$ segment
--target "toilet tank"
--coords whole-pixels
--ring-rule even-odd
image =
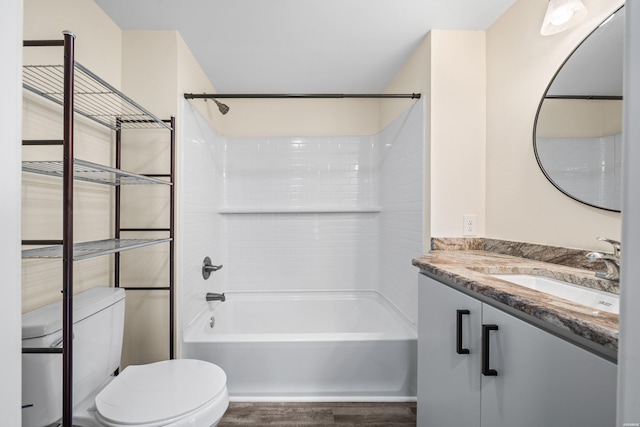
[[[121,355],[124,324],[124,304],[125,292],[122,288],[104,287],[97,287],[74,295],[73,302],[73,401],[74,406],[103,384],[119,368]],[[62,415],[62,354],[22,354],[22,427],[39,427],[46,426],[58,420]],[[22,315],[22,347],[60,347],[62,338],[62,302],[60,301]]]

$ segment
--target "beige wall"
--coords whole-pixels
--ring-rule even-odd
[[[122,91],[161,119],[168,119],[173,115],[177,115],[176,88],[178,76],[177,54],[178,50],[178,34],[174,31],[122,31]],[[167,291],[127,291],[125,332],[122,359],[122,367],[167,359],[169,355],[169,300]],[[123,130],[122,168],[136,172],[165,174],[170,172],[170,133],[165,130]],[[134,228],[163,228],[169,226],[169,187],[127,186],[122,188],[122,225]],[[169,283],[168,254],[169,244],[163,244],[139,250],[122,253],[121,285],[166,287]],[[149,233],[128,233],[126,237],[149,238]],[[156,237],[168,237],[168,233],[157,233]]]
[[[540,109],[536,126],[536,136],[543,137],[600,137],[620,133],[622,129],[622,100],[594,100],[572,99],[546,99]]]
[[[121,67],[121,29],[91,0],[24,0],[24,39],[62,39],[62,31],[68,30],[76,34],[76,60],[93,71],[99,73],[100,77],[116,87],[120,87]],[[29,64],[32,52],[36,51],[39,59],[44,53],[49,57],[59,61],[60,48],[36,48],[25,49],[24,61]]]
[[[217,93],[217,91],[207,77],[187,45],[179,34],[177,34],[177,59],[178,69],[176,95],[176,100],[178,104],[176,111],[180,111],[179,107],[185,93]],[[212,126],[220,132],[222,130],[224,117],[219,111],[214,102],[210,101],[200,101],[192,100],[191,102],[194,107],[203,117],[207,119]]]
[[[420,44],[386,87],[383,93],[420,93],[423,100],[430,106],[431,86],[431,32],[425,36]],[[381,102],[380,111],[380,129],[383,129],[396,119],[400,114],[406,110],[412,101],[403,99],[389,99]],[[425,118],[427,121],[431,118],[428,112]]]
[[[487,32],[433,31],[429,34],[388,86],[385,92],[407,92],[420,91],[426,99],[426,162],[430,167],[425,178],[425,236],[461,236],[463,214],[478,214],[478,235],[489,237],[573,247],[605,249],[593,240],[599,235],[620,238],[620,215],[588,207],[566,197],[548,182],[538,167],[533,152],[533,123],[540,98],[557,69],[580,41],[608,15],[623,3],[619,0],[584,0],[589,12],[588,19],[577,27],[556,36],[544,37],[538,34],[547,1],[518,0]],[[398,101],[386,101],[381,104],[380,126],[384,127],[403,110]]]
[[[486,104],[485,81],[485,32],[432,31],[431,102],[431,207],[431,227],[433,236],[459,237],[463,235],[463,215],[468,214],[477,214],[477,234],[481,236],[485,233],[484,221],[485,203],[485,109]]]
[[[584,22],[566,32],[546,37],[540,36],[539,29],[547,5],[546,1],[518,0],[487,32],[487,160],[486,235],[495,238],[581,248],[608,249],[594,242],[597,236],[620,238],[620,214],[588,207],[565,196],[549,183],[539,169],[533,153],[532,134],[535,115],[541,97],[558,67],[584,37],[623,2],[616,0],[584,0],[589,14]]]
[[[177,144],[180,145],[180,106],[185,92],[214,93],[215,89],[211,84],[179,34],[174,31],[124,31],[122,37],[122,91],[163,119],[167,119],[172,115],[177,115]],[[167,358],[169,345],[168,294],[163,291],[128,291],[127,296],[127,320],[122,365],[146,363]],[[123,156],[123,166],[130,170],[151,173],[167,173],[170,164],[169,135],[165,130],[157,131],[129,131],[124,133]],[[167,188],[152,189],[123,188],[123,223],[130,221],[132,227],[166,227],[168,223],[168,209]],[[167,254],[168,244],[122,254],[122,280],[132,286],[168,286]],[[210,109],[211,102],[192,101],[213,126],[221,127],[221,116],[218,112]],[[176,253],[176,280],[178,276],[179,257]],[[176,168],[181,163],[176,157]],[[180,303],[176,300],[176,313]]]
[[[178,114],[181,93],[185,91],[215,91],[177,32],[150,32],[122,31],[90,0],[59,0],[55,1],[25,0],[24,39],[61,39],[61,30],[68,29],[76,33],[76,60],[161,118]],[[168,300],[166,292],[128,291],[123,366],[133,363],[144,363],[168,358]],[[23,185],[23,239],[40,238],[57,239],[61,238],[61,190],[58,181],[25,174]],[[81,241],[111,237],[113,226],[113,189],[76,182],[75,239]],[[123,135],[123,169],[144,173],[167,173],[169,165],[169,134],[165,131],[124,130]],[[124,227],[166,227],[168,218],[167,189],[126,187],[123,191],[123,211],[122,222]],[[29,311],[59,299],[62,278],[60,261],[23,261],[23,312]],[[167,244],[152,248],[122,253],[122,284],[132,286],[167,286]],[[27,94],[23,106],[24,138],[61,138],[61,118],[58,108]],[[79,119],[76,124],[76,157],[104,164],[113,164],[113,132]],[[113,262],[111,256],[75,263],[75,291],[99,285],[113,284]],[[40,48],[24,56],[27,63],[60,63],[61,51]],[[25,159],[40,159],[61,158],[61,149],[24,148]],[[124,237],[149,237],[138,235],[129,235]]]
[[[485,33],[475,31],[434,31],[430,32],[387,87],[384,92],[421,92],[427,106],[425,121],[425,164],[430,166],[425,169],[425,217],[424,232],[427,245],[431,236],[462,237],[464,214],[474,214],[478,216],[478,235],[484,235],[485,189],[485,116],[486,94]],[[385,126],[406,108],[406,101],[383,101],[381,108],[381,127]]]
[[[364,99],[225,99],[221,101],[230,107],[229,113],[222,118],[220,132],[226,136],[284,136],[347,135],[368,135],[377,133],[379,129],[378,115],[379,111],[379,101]]]
[[[120,87],[120,62],[121,30],[90,0],[24,0],[24,39],[62,39],[62,30],[72,31],[76,36],[76,61],[88,67],[114,86]],[[59,180],[45,178],[31,174],[23,174],[22,190],[23,196],[22,239],[62,239],[62,192]],[[80,241],[109,238],[113,222],[111,206],[112,188],[78,182],[75,194],[75,240]],[[62,272],[60,261],[24,260],[22,264],[22,289],[23,313],[60,299]],[[28,93],[23,101],[23,138],[28,139],[48,138],[53,139],[62,139],[62,122],[59,108]],[[113,153],[110,141],[112,132],[85,120],[77,120],[75,133],[77,142],[75,153],[76,157],[85,160],[108,164],[112,161]],[[112,261],[106,257],[76,263],[74,271],[74,291],[112,283]],[[44,48],[27,48],[23,49],[25,63],[62,64],[62,47]],[[61,159],[62,148],[23,147],[24,160],[42,160]]]

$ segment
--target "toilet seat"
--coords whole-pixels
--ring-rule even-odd
[[[222,369],[211,363],[198,360],[177,359],[137,366],[129,366],[96,396],[95,401],[98,420],[108,427],[134,426],[145,427],[154,427],[180,425],[180,421],[202,416],[206,413],[210,423],[214,421],[210,418],[212,415],[218,419],[222,416],[228,405],[228,396],[226,386],[226,375]]]

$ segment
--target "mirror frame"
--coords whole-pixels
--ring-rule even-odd
[[[533,149],[537,164],[547,180],[558,190],[570,198],[585,205],[595,208],[611,212],[621,212],[621,210],[599,206],[580,199],[569,193],[558,185],[549,175],[543,166],[540,158],[538,154],[536,134],[539,116],[544,102],[550,89],[558,75],[565,65],[573,55],[600,27],[604,22],[624,8],[625,5],[623,4],[604,19],[588,34],[584,38],[571,52],[560,65],[549,82],[543,94],[538,106],[534,120],[533,131]],[[622,99],[622,97],[592,97],[592,99]],[[583,99],[586,97],[578,96],[575,99]]]

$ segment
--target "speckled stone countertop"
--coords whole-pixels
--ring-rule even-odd
[[[446,283],[453,284],[512,308],[549,324],[564,331],[577,335],[614,352],[618,349],[618,315],[600,311],[496,278],[489,276],[491,274],[531,274],[544,276],[614,293],[618,293],[618,287],[616,283],[596,278],[593,271],[481,250],[436,250],[413,260],[413,264],[431,276]]]

